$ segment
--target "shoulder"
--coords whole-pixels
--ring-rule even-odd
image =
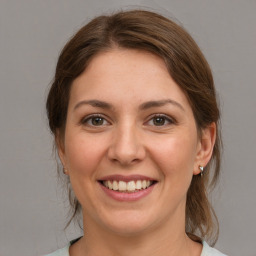
[[[204,241],[203,242],[203,249],[201,255],[202,256],[228,256],[211,247]]]
[[[71,245],[67,245],[67,246],[61,249],[59,249],[56,251],[52,253],[45,255],[43,256],[69,256],[69,246]]]
[[[65,247],[61,249],[59,249],[52,253],[45,255],[43,256],[69,256],[69,247],[80,239],[82,237],[79,237],[69,242],[69,244]]]

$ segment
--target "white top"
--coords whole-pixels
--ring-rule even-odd
[[[227,255],[222,253],[215,249],[211,247],[204,241],[203,242],[203,249],[201,255],[202,256],[227,256]],[[68,254],[67,256],[69,256]]]
[[[201,256],[228,256],[211,247],[204,241],[203,242],[203,247],[202,251]],[[69,245],[50,254],[44,255],[47,256],[71,256],[69,255],[69,251],[70,243]]]

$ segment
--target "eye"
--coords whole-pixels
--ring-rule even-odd
[[[158,114],[160,115],[156,115],[151,118],[148,122],[149,125],[156,126],[164,126],[169,125],[175,123],[175,121],[171,119],[171,118],[164,115]]]
[[[109,124],[109,123],[105,118],[100,115],[96,114],[98,115],[92,115],[83,119],[82,122],[83,125],[94,126],[105,126]]]

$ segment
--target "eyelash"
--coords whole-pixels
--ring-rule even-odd
[[[97,125],[89,124],[88,123],[88,121],[91,121],[92,123],[93,118],[99,118],[103,119],[103,122],[107,122],[109,123],[103,115],[99,114],[93,114],[89,116],[87,116],[81,120],[81,124],[83,125],[87,125],[86,124],[90,126],[93,127],[97,127]],[[101,126],[103,125],[98,125]]]
[[[153,122],[154,122],[154,119],[157,118],[163,118],[165,123],[167,120],[168,124],[158,125],[151,124],[151,126],[160,127],[164,127],[168,125],[176,124],[176,120],[167,116],[163,114],[154,114],[154,115],[150,117],[146,123],[147,125],[150,121]],[[91,127],[101,127],[106,125],[107,124],[96,125],[90,124],[87,122],[91,121],[92,123],[93,118],[99,118],[103,119],[103,122],[107,122],[109,125],[109,123],[105,117],[106,116],[104,116],[100,114],[94,114],[87,116],[81,120],[81,124],[83,125],[87,125]]]
[[[154,119],[157,118],[163,118],[166,123],[167,120],[168,124],[164,124],[159,126],[160,127],[164,127],[168,125],[176,124],[176,120],[173,120],[175,119],[168,117],[170,116],[166,116],[165,114],[156,114],[152,116],[151,116],[149,120],[145,123],[149,123],[150,121],[154,122]],[[152,126],[154,126],[159,127],[156,125],[152,124]]]

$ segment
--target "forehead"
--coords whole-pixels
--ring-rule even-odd
[[[187,106],[189,105],[185,95],[170,75],[162,58],[151,53],[139,50],[121,49],[113,49],[99,54],[94,57],[84,72],[77,78],[73,82],[71,90],[71,103],[89,98],[90,99],[94,98],[109,101],[119,100],[123,102],[150,101],[148,100],[162,99],[168,97],[174,98]]]

